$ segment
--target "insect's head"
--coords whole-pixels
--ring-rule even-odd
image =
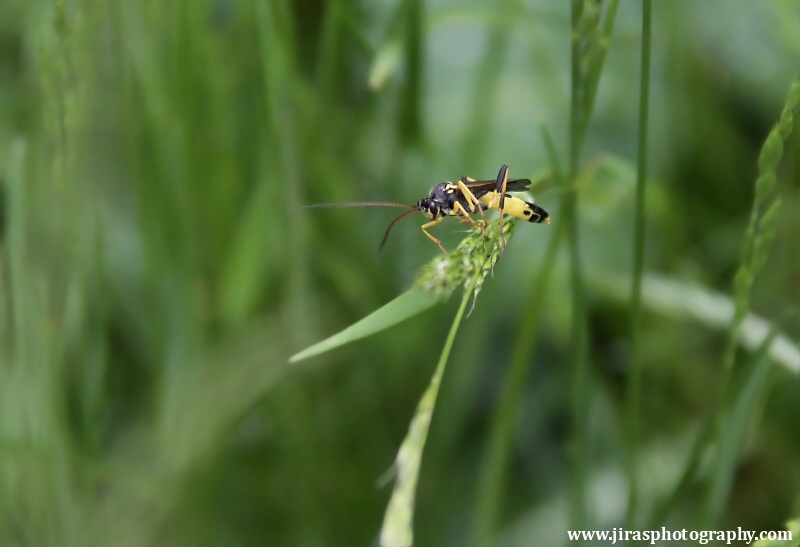
[[[430,197],[426,197],[419,200],[417,206],[418,209],[425,214],[428,219],[433,220],[437,218],[442,215],[442,210],[441,206],[435,199]]]

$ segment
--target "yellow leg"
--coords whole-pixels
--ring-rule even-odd
[[[485,235],[485,230],[488,225],[488,221],[485,216],[482,205],[481,203],[469,189],[464,182],[466,178],[465,176],[461,181],[458,182],[458,186],[462,193],[467,199],[470,205],[471,212],[474,213],[476,208],[480,213],[484,224],[482,230]],[[460,207],[459,203],[455,204]]]
[[[474,226],[485,230],[485,226],[480,226],[471,216],[469,212],[465,210],[463,206],[459,202],[455,202],[453,209],[456,215],[463,216],[463,219],[459,218],[459,219],[466,224],[471,224]]]
[[[437,245],[444,254],[448,254],[447,252],[441,244],[439,240],[430,234],[427,230],[427,228],[430,228],[440,223],[445,217],[440,217],[425,224],[421,228],[425,235]]]

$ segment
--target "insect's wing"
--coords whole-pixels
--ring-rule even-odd
[[[496,180],[475,180],[465,177],[466,180],[462,179],[466,186],[475,194],[483,193],[495,190],[496,184]],[[531,179],[510,179],[507,181],[506,190],[508,192],[522,192],[527,190],[531,183]]]
[[[515,192],[522,192],[527,190],[531,183],[531,179],[508,179],[506,187],[506,191]]]

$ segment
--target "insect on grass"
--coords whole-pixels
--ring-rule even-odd
[[[476,225],[485,230],[487,223],[484,212],[488,209],[496,210],[503,216],[507,214],[519,219],[535,223],[550,223],[549,214],[539,206],[515,196],[508,195],[508,192],[522,192],[527,190],[531,183],[531,179],[508,179],[508,165],[504,164],[500,169],[495,180],[477,180],[464,176],[457,183],[443,182],[432,187],[428,196],[419,200],[416,205],[391,202],[366,202],[323,203],[305,206],[304,208],[373,206],[378,207],[399,207],[410,209],[396,218],[389,224],[380,245],[379,252],[385,244],[391,230],[397,222],[417,212],[423,213],[429,219],[421,228],[424,234],[439,247],[443,253],[448,254],[438,239],[428,232],[428,229],[440,223],[445,217],[452,216],[464,223]],[[478,213],[482,216],[482,225],[478,224],[471,216]],[[505,237],[501,230],[501,237],[505,247]]]

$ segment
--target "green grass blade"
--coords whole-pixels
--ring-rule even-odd
[[[571,188],[564,196],[562,210],[562,220],[567,226],[567,245],[570,264],[570,288],[572,300],[572,329],[570,345],[571,387],[571,411],[574,423],[570,444],[570,459],[573,472],[570,491],[570,525],[577,528],[585,526],[587,512],[586,505],[586,486],[588,462],[588,413],[589,385],[588,320],[586,304],[585,281],[582,265],[578,224],[579,215],[577,189],[581,154],[598,87],[606,52],[616,16],[617,2],[613,2],[608,6],[604,26],[601,3],[589,0],[571,0],[571,74],[569,136],[569,156],[567,184]]]
[[[606,9],[606,15],[601,34],[599,20],[595,29],[596,37],[588,44],[581,63],[586,68],[586,87],[584,107],[585,115],[582,119],[580,134],[582,139],[588,126],[589,119],[594,107],[599,83],[615,22],[619,1],[611,0]]]
[[[734,478],[734,472],[740,445],[759,402],[772,361],[768,357],[768,351],[779,332],[779,323],[775,322],[767,336],[751,359],[740,391],[725,419],[721,420],[716,449],[718,455],[715,463],[706,505],[707,521],[714,523],[719,521],[729,496]]]
[[[568,175],[565,181],[571,187],[562,200],[562,220],[567,226],[567,245],[570,267],[570,288],[572,303],[572,322],[570,338],[570,408],[573,426],[570,435],[570,451],[569,456],[572,473],[570,488],[570,525],[576,528],[583,527],[586,521],[587,441],[588,431],[587,427],[588,375],[589,360],[587,348],[588,334],[588,321],[585,302],[585,290],[579,239],[577,181],[579,175],[580,157],[589,116],[586,99],[587,83],[583,63],[583,53],[599,22],[599,15],[595,3],[571,0],[571,65]]]
[[[649,102],[649,89],[651,45],[652,9],[651,0],[644,0],[642,7],[642,29],[639,126],[638,137],[638,160],[635,205],[631,299],[629,312],[630,354],[630,365],[627,389],[627,414],[626,418],[627,458],[626,464],[629,487],[629,497],[626,518],[626,528],[635,527],[636,510],[638,505],[637,462],[642,369],[639,357],[639,331],[641,320],[641,296],[644,262],[645,240],[645,200],[647,173],[647,141]]]
[[[487,137],[491,134],[490,129],[494,123],[492,117],[495,113],[494,107],[497,103],[497,98],[504,66],[496,60],[506,58],[511,44],[511,34],[508,23],[499,28],[491,28],[483,59],[477,68],[474,90],[471,98],[472,104],[470,120],[465,136],[463,148],[465,158],[479,159],[486,148]],[[513,13],[513,17],[506,19],[516,25],[519,15],[513,12],[518,9],[519,3],[515,0],[506,0],[491,7],[496,11],[505,11]]]
[[[423,0],[405,0],[406,19],[404,33],[405,67],[405,81],[401,92],[399,128],[402,141],[408,145],[419,143],[424,137],[422,98],[422,94],[424,67],[423,47],[425,42],[423,38],[423,27],[424,9]]]
[[[290,362],[294,363],[329,351],[349,343],[366,337],[386,329],[414,316],[433,306],[437,301],[429,292],[416,288],[407,291],[369,315],[338,333],[297,353],[290,358]]]

